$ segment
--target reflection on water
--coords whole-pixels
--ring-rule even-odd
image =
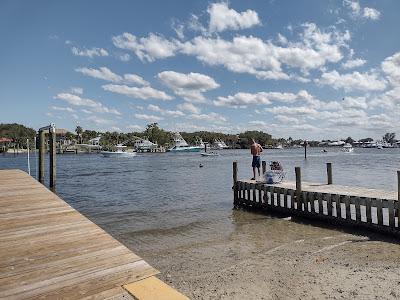
[[[287,222],[281,219],[232,209],[232,161],[237,159],[239,168],[239,177],[251,177],[250,158],[248,150],[221,150],[221,156],[211,157],[202,157],[198,153],[178,154],[171,153],[161,154],[140,154],[135,157],[107,158],[95,154],[85,155],[58,155],[57,160],[57,192],[63,199],[113,235],[142,255],[155,250],[160,251],[182,247],[190,247],[197,244],[222,241],[251,242],[256,249],[258,243],[270,243],[271,249],[285,242],[324,236],[331,231],[310,225]],[[302,149],[295,150],[266,150],[263,156],[264,160],[280,160],[286,170],[288,179],[294,179],[294,166],[301,166],[304,180],[324,183],[326,179],[326,162],[333,162],[334,183],[392,190],[396,187],[396,170],[400,168],[400,149],[357,149],[351,154],[329,149],[329,153],[321,153],[319,149],[308,149],[308,160],[304,162]],[[26,156],[0,155],[0,168],[18,168],[26,170]],[[205,167],[199,168],[200,162]],[[33,155],[32,164],[36,161]],[[32,166],[33,174],[36,169]]]

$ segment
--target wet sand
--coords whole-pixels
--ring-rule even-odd
[[[152,249],[140,253],[146,260],[161,271],[161,278],[188,296],[192,299],[396,299],[400,297],[400,247],[396,240],[377,234],[370,234],[366,232],[350,233],[332,228],[321,228],[318,223],[307,224],[300,220],[290,220],[241,211],[232,211],[232,219],[235,229],[228,235],[221,232],[218,237],[201,242],[175,247],[173,242],[163,250]]]

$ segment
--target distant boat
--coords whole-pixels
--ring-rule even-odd
[[[180,134],[181,133],[176,132],[174,135],[174,145],[167,151],[174,152],[200,152],[203,148],[199,146],[190,146],[183,138]]]
[[[135,141],[134,146],[138,151],[144,152],[148,152],[152,151],[152,150],[157,148],[158,146],[157,144],[150,141],[146,139],[140,139]]]
[[[136,156],[136,152],[127,152],[126,149],[128,147],[121,144],[117,144],[115,147],[116,149],[116,151],[101,151],[101,154],[105,157],[109,157],[126,156]]]
[[[206,157],[213,156],[218,156],[221,154],[214,152],[202,152],[201,155]]]
[[[328,146],[344,146],[346,143],[343,141],[335,141],[334,142],[330,142],[329,141]]]
[[[345,143],[342,148],[342,151],[348,153],[352,153],[354,150],[353,146],[351,144],[347,143]]]
[[[216,139],[212,145],[212,149],[220,150],[227,149],[229,148],[224,141]]]
[[[281,144],[277,144],[279,145],[273,147],[273,149],[283,149],[283,146]]]

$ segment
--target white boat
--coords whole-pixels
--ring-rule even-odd
[[[276,145],[278,146],[273,147],[273,149],[283,149],[283,146],[280,144]]]
[[[127,146],[120,144],[115,145],[116,151],[101,151],[101,154],[106,157],[110,157],[125,156],[136,156],[136,152],[127,152],[126,150]]]
[[[351,144],[347,143],[345,143],[342,148],[342,151],[348,153],[352,153],[354,150],[353,146]]]
[[[219,153],[213,152],[202,152],[201,155],[206,157],[213,156],[219,156]]]
[[[157,144],[150,141],[146,139],[138,139],[140,140],[136,140],[134,144],[135,149],[137,149],[137,151],[144,152],[151,152],[152,150],[157,148],[158,146]]]
[[[220,150],[227,149],[229,148],[224,141],[216,139],[213,144],[212,147],[212,149]]]
[[[199,151],[203,149],[199,146],[190,146],[177,131],[174,135],[174,145],[167,151],[174,152],[201,152]]]

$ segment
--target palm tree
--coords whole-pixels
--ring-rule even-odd
[[[76,134],[77,132],[78,138],[78,142],[81,143],[82,143],[81,138],[81,137],[83,130],[81,126],[77,126],[75,130]]]

